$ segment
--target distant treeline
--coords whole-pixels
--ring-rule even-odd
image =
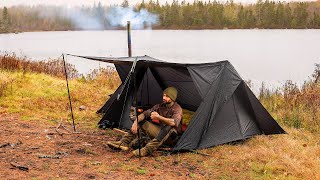
[[[198,28],[219,29],[227,28],[232,29],[247,29],[251,28],[274,29],[283,29],[290,28],[294,29],[301,28],[320,28],[320,1],[314,2],[294,2],[290,3],[258,0],[255,4],[245,5],[231,2],[223,3],[215,1],[204,3],[200,1],[196,1],[191,4],[188,3],[175,1],[171,4],[165,4],[164,6],[160,6],[152,2],[142,5],[152,12],[155,12],[160,15],[161,27],[167,28],[198,29]]]
[[[157,25],[152,28],[157,29],[222,29],[226,28],[231,29],[247,29],[251,28],[272,29],[285,29],[320,28],[320,1],[312,2],[280,2],[258,0],[255,4],[242,4],[229,1],[225,3],[221,2],[213,1],[204,2],[195,0],[192,4],[184,1],[174,1],[171,3],[161,4],[157,1],[151,0],[148,2],[143,1],[131,7],[137,12],[144,9],[159,16],[159,21]],[[76,30],[84,29],[76,26],[69,18],[65,18],[62,13],[63,7],[49,6],[15,6],[8,8],[6,7],[0,8],[0,32],[4,33],[9,32],[34,31],[39,31]],[[82,12],[86,12],[90,17],[95,19],[103,24],[103,29],[113,29],[122,27],[111,27],[105,15],[109,11],[116,6],[103,6],[99,3],[92,7],[78,7]],[[120,6],[124,8],[129,7],[128,1],[124,0]]]

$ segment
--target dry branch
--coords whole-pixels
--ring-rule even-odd
[[[38,158],[43,158],[56,159],[60,159],[60,156],[56,155],[38,155]]]
[[[24,166],[11,162],[10,164],[14,167],[19,169],[20,170],[27,171],[30,169],[28,167]]]
[[[12,146],[11,145],[10,143],[3,143],[5,144],[0,144],[0,148],[4,148],[8,146]]]
[[[123,134],[127,134],[127,132],[116,128],[114,128],[112,129]]]
[[[56,131],[59,135],[61,135],[65,134],[59,131],[59,128],[63,128],[64,130],[68,132],[69,133],[65,133],[66,134],[79,134],[82,132],[73,132],[71,131],[62,124],[62,120],[63,122],[62,118],[59,124],[55,129]]]

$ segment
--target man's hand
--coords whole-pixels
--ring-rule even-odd
[[[135,120],[131,128],[131,130],[133,134],[137,134],[138,128],[138,124],[137,120]]]
[[[141,113],[138,117],[138,119],[135,119],[131,128],[131,130],[133,134],[137,134],[138,130],[139,126],[138,128],[138,122],[142,122],[140,121],[144,120],[145,117],[143,113]]]
[[[150,118],[153,119],[151,120],[155,122],[158,121],[162,121],[161,122],[166,124],[170,126],[175,126],[175,122],[174,119],[170,118],[166,118],[160,115],[156,112],[154,112],[156,111],[152,112]],[[160,122],[157,122],[158,123]]]
[[[153,111],[151,114],[150,118],[153,120],[158,119],[159,121],[160,117],[160,116],[157,112]]]

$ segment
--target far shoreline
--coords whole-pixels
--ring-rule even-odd
[[[240,28],[231,28],[213,29],[208,28],[206,29],[195,28],[193,29],[172,29],[158,28],[154,28],[152,29],[132,29],[132,31],[218,31],[227,30],[225,31],[232,30],[320,30],[319,28],[286,28],[282,29],[276,28],[254,28],[248,29],[244,28],[238,29]],[[70,30],[50,30],[32,31],[21,31],[14,32],[0,33],[0,35],[13,34],[29,33],[46,32],[79,32],[83,31],[84,32],[88,31],[92,32],[97,31],[97,32],[108,31],[126,31],[126,29],[122,28],[118,28],[120,29],[106,29],[102,30],[96,29],[92,30],[90,29],[86,30],[82,29]]]

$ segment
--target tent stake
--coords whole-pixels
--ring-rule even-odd
[[[72,119],[74,132],[76,132],[74,117],[73,112],[71,99],[69,87],[68,80],[67,70],[66,68],[65,57],[63,53],[63,58],[64,68],[66,81],[68,94],[69,102],[69,104],[71,112]]]

